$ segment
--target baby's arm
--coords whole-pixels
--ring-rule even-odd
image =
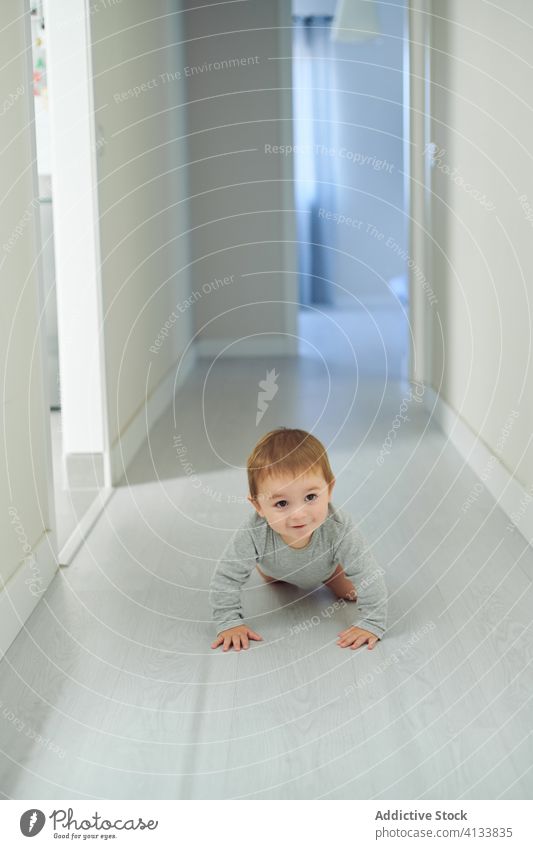
[[[248,580],[257,560],[257,553],[250,533],[247,529],[238,528],[224,550],[211,580],[209,598],[217,628],[217,635],[239,626],[246,628],[243,616],[241,597],[241,587]]]
[[[347,523],[346,531],[340,543],[334,552],[335,563],[341,564],[348,579],[352,581],[357,591],[357,611],[360,616],[353,622],[354,627],[368,631],[380,638],[385,633],[387,616],[387,590],[384,578],[384,570],[380,568],[361,534],[352,521]]]

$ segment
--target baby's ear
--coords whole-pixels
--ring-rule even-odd
[[[336,480],[334,477],[333,479],[329,485],[328,490],[329,496],[331,497],[332,492],[336,482]]]
[[[250,495],[249,496],[248,494],[247,499],[261,516],[261,512],[259,506],[259,505],[256,499]]]

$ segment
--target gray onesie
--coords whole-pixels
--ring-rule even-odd
[[[303,589],[314,589],[330,577],[339,563],[356,588],[358,599],[353,604],[356,615],[353,624],[381,637],[386,629],[387,603],[387,592],[382,570],[377,564],[350,515],[329,503],[327,519],[312,533],[310,542],[302,549],[290,548],[255,510],[235,532],[223,552],[212,577],[209,598],[217,628],[217,634],[224,630],[244,623],[241,600],[241,588],[248,579],[257,564],[268,575],[291,583]]]

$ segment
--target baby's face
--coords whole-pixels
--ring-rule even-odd
[[[334,482],[328,487],[321,470],[314,470],[299,477],[281,476],[266,477],[261,483],[261,491],[256,502],[249,498],[259,515],[263,516],[273,530],[280,534],[286,543],[295,547],[302,547],[306,545],[312,532],[324,522],[328,514],[328,507]]]

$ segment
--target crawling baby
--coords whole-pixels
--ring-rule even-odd
[[[266,582],[285,582],[310,590],[325,583],[339,599],[356,603],[354,624],[339,633],[337,645],[356,649],[365,644],[372,650],[386,629],[387,593],[383,575],[351,517],[343,510],[333,507],[331,497],[335,481],[325,447],[315,436],[303,430],[282,427],[265,434],[256,445],[247,461],[249,492],[248,498],[254,510],[236,531],[224,550],[213,575],[209,595],[218,634],[211,647],[223,646],[223,651],[249,649],[249,641],[263,639],[244,622],[240,591],[255,567]]]

